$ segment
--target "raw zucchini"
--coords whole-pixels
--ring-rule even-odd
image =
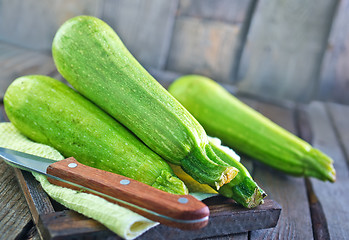
[[[58,70],[69,83],[83,95],[89,99],[129,129],[157,154],[174,164],[181,165],[184,170],[199,182],[209,184],[217,189],[232,180],[237,173],[237,169],[228,165],[213,153],[204,130],[192,115],[147,72],[128,51],[114,31],[105,23],[97,18],[86,16],[79,16],[69,20],[62,25],[54,38],[52,49],[53,57]]]
[[[248,208],[252,208],[257,206],[263,203],[263,199],[267,196],[265,192],[261,189],[253,179],[247,169],[236,159],[224,149],[225,147],[221,146],[220,143],[211,138],[209,141],[212,148],[216,155],[218,156],[224,161],[231,166],[233,166],[239,170],[237,176],[230,182],[218,190],[219,193],[227,197],[232,198],[237,202]]]
[[[92,103],[76,92],[61,82],[49,77],[36,75],[20,77],[13,82],[7,90],[4,99],[5,110],[10,121],[25,135],[34,141],[52,146],[66,157],[74,156],[81,163],[94,167],[126,176],[171,193],[182,194],[187,194],[187,189],[183,182],[176,177],[167,163],[135,137],[132,133]]]
[[[313,148],[312,146],[271,121],[256,111],[246,105],[233,96],[217,83],[212,80],[202,76],[194,75],[182,76],[174,82],[169,88],[170,93],[180,101],[196,118],[210,135],[218,137],[226,144],[234,149],[286,173],[298,176],[311,176],[322,180],[335,181],[335,170],[332,164],[332,159],[317,149]]]

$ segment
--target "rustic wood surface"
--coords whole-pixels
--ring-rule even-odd
[[[252,230],[268,227],[265,223],[273,223],[279,217],[280,211],[280,206],[272,200],[267,199],[264,204],[250,210],[234,204],[232,200],[218,197],[205,200],[203,201],[210,207],[210,221],[206,228],[194,231],[186,232],[176,229],[169,229],[162,225],[152,229],[139,238],[141,239],[161,239],[165,240],[170,239],[200,239],[209,237],[213,240],[220,239],[228,239],[235,238],[236,235],[232,235],[231,233],[237,232],[239,239],[247,239],[247,234],[242,232],[247,232],[247,229]]]
[[[240,64],[239,77],[240,83],[239,88],[241,91],[255,95],[272,97],[274,100],[281,99],[291,99],[297,101],[309,101],[314,98],[316,88],[323,54],[327,45],[327,40],[331,25],[338,1],[319,0],[307,1],[299,0],[295,1],[277,0],[265,1],[263,0],[258,2],[251,24],[250,29]]]
[[[72,17],[83,14],[99,16],[102,2],[101,0],[56,0],[49,1],[41,0],[29,0],[25,1],[17,0],[13,0],[9,1],[0,1],[0,40],[6,42],[14,44],[23,47],[38,50],[50,51],[52,40],[58,28],[65,21]]]
[[[148,1],[140,0],[135,1],[121,0],[107,0],[104,2],[102,19],[106,21],[112,27],[116,30],[120,37],[124,42],[126,46],[131,52],[141,63],[144,67],[151,67],[159,69],[163,69],[165,65],[170,45],[178,2],[178,0],[171,1],[153,0]]]
[[[329,232],[332,239],[344,239],[348,238],[349,220],[349,211],[346,204],[349,197],[349,187],[348,183],[349,179],[349,174],[347,160],[342,147],[341,138],[338,133],[340,132],[345,133],[346,128],[342,128],[333,121],[333,119],[344,118],[342,117],[348,118],[349,116],[343,114],[348,113],[347,107],[341,107],[343,111],[334,116],[330,111],[332,105],[323,104],[320,102],[314,102],[308,106],[307,111],[313,134],[313,145],[326,153],[334,159],[334,164],[337,174],[337,179],[335,184],[326,183],[313,179],[311,181],[315,192],[321,202],[328,225]],[[332,129],[334,125],[338,129]],[[339,105],[336,107],[340,108]]]
[[[51,56],[49,54],[26,49],[22,48],[14,47],[13,45],[2,43],[0,43],[0,52],[1,50],[0,59],[0,98],[3,98],[5,92],[10,83],[16,78],[24,75],[37,74],[50,75],[56,72],[55,66]]]
[[[219,81],[230,80],[231,72],[231,68],[234,64],[235,55],[237,50],[240,31],[240,27],[216,21],[207,23],[204,19],[181,16],[176,20],[174,30],[171,48],[169,55],[167,69],[187,74],[200,74],[208,76]]]
[[[220,0],[177,0],[171,1],[149,0],[87,0],[55,0],[48,2],[42,0],[12,1],[0,0],[0,41],[33,50],[39,50],[49,54],[53,37],[59,26],[67,19],[82,14],[96,16],[107,22],[115,29],[131,52],[147,69],[162,70],[184,74],[195,73],[205,75],[225,84],[235,84],[242,92],[276,100],[287,98],[295,102],[317,99],[349,104],[349,98],[347,93],[349,80],[348,76],[349,48],[348,16],[349,0],[294,1]],[[15,52],[0,46],[0,59],[9,59]],[[23,55],[23,59],[14,57],[25,69],[31,61]],[[0,76],[0,82],[13,82],[14,76],[7,74]],[[0,94],[4,88],[0,86]],[[0,72],[3,72],[1,64]]]
[[[166,69],[186,74],[194,73],[198,74],[202,74],[222,82],[232,82],[235,75],[235,72],[244,39],[246,34],[245,27],[249,22],[245,20],[250,18],[251,11],[250,10],[253,5],[253,1],[248,0],[244,1],[225,1],[220,0],[213,3],[212,1],[200,1],[200,5],[197,1],[180,1],[177,18],[176,17]]]
[[[348,104],[349,102],[349,66],[349,4],[349,0],[340,0],[337,12],[331,31],[322,66],[319,82],[318,96],[321,100],[334,101],[339,103]]]
[[[265,167],[260,164],[255,164],[253,174],[254,178],[259,182],[271,198],[279,202],[283,208],[277,227],[271,229],[255,231],[250,234],[255,239],[274,239],[281,235],[286,237],[289,239],[311,239],[313,236],[312,231],[311,220],[305,184],[303,178],[298,178],[287,176],[276,171]],[[281,126],[293,133],[297,135],[294,113],[294,108],[286,108],[258,102],[256,105],[257,110]]]
[[[26,203],[25,199],[17,183],[13,168],[9,166],[1,160],[0,163],[0,206],[1,204],[0,213],[0,239],[14,239],[16,236],[24,234],[22,231],[26,231],[28,226],[30,225],[31,215]]]

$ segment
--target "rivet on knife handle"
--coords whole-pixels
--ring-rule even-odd
[[[114,202],[146,217],[150,219],[161,223],[170,226],[188,230],[192,230],[201,228],[207,225],[208,221],[209,211],[208,207],[204,203],[189,195],[177,195],[168,193],[129,178],[116,174],[97,169],[78,163],[75,159],[71,157],[52,164],[47,169],[47,174],[54,176],[67,181],[73,183],[83,186],[85,191],[102,197],[109,201]],[[61,186],[73,189],[80,190],[80,188],[66,182],[57,180],[53,178],[48,178],[51,183]]]

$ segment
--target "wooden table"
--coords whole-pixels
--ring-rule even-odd
[[[288,176],[243,157],[243,162],[249,169],[254,178],[268,194],[270,198],[275,200],[283,207],[277,227],[268,229],[253,231],[236,235],[220,237],[219,239],[322,239],[348,239],[349,225],[349,211],[347,207],[347,202],[349,198],[349,177],[348,170],[349,136],[349,107],[332,103],[314,102],[307,105],[296,105],[291,103],[275,105],[245,97],[241,97],[241,99],[277,123],[308,141],[332,157],[337,173],[337,182],[333,184],[311,179],[297,178]],[[18,183],[13,169],[0,160],[0,239],[39,239],[28,208]],[[1,107],[0,121],[7,121],[3,109]]]

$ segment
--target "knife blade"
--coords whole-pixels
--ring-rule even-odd
[[[113,173],[94,168],[81,164],[72,157],[60,161],[56,161],[41,157],[0,147],[0,157],[11,164],[28,171],[33,171],[47,176],[50,183],[60,186],[93,194],[134,211],[147,218],[169,226],[179,228],[185,230],[192,230],[199,229],[207,225],[209,218],[209,210],[206,205],[192,196],[188,195],[178,195],[165,192],[135,180]]]

